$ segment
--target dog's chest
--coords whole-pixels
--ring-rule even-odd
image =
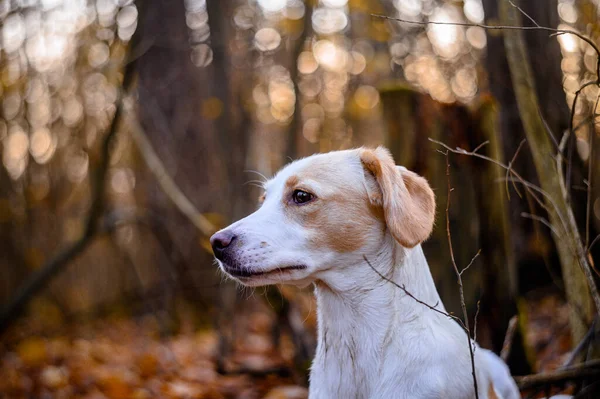
[[[414,399],[431,399],[455,397],[465,399],[469,399],[474,395],[468,360],[468,350],[460,351],[453,345],[439,345],[447,340],[443,333],[433,336],[426,331],[412,331],[408,334],[403,332],[402,340],[395,334],[379,337],[364,337],[361,341],[348,335],[337,341],[323,331],[323,338],[319,343],[311,372],[310,398],[316,399],[320,398],[393,399],[399,398]],[[401,328],[395,330],[396,334]]]
[[[443,370],[436,368],[420,367],[416,362],[406,367],[398,367],[398,362],[391,365],[373,368],[374,373],[370,373],[368,368],[357,369],[353,374],[350,370],[351,364],[334,366],[330,363],[325,365],[315,364],[311,373],[310,394],[311,399],[329,398],[382,399],[438,399],[455,398],[470,399],[474,398],[473,388],[470,376],[451,376]],[[465,384],[464,380],[470,382]]]
[[[370,391],[376,382],[381,356],[381,343],[384,337],[367,337],[362,335],[364,331],[342,323],[320,325],[318,346],[311,370],[310,385],[311,398],[370,398]],[[341,330],[346,330],[343,334]]]

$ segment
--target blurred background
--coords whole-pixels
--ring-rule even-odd
[[[446,235],[447,176],[443,147],[429,139],[471,151],[488,141],[477,152],[514,168],[527,182],[539,183],[531,150],[535,143],[527,139],[513,85],[526,84],[539,101],[535,112],[543,120],[553,157],[560,149],[568,201],[591,265],[600,258],[600,244],[593,240],[600,232],[599,85],[591,84],[576,94],[584,83],[597,81],[598,53],[578,36],[535,30],[522,32],[534,80],[519,83],[509,67],[502,30],[488,30],[476,25],[514,25],[502,12],[509,0],[43,0],[0,0],[0,322],[0,397],[17,397],[303,397],[307,366],[314,349],[315,305],[310,292],[287,287],[247,291],[223,279],[214,264],[208,239],[211,233],[256,209],[261,182],[291,160],[318,152],[382,144],[390,148],[397,162],[427,177],[436,194],[439,208],[434,236],[424,245],[438,289],[449,310],[460,313],[460,300]],[[463,276],[466,302],[472,318],[480,304],[476,336],[482,345],[500,352],[510,317],[520,315],[509,363],[516,374],[539,372],[560,365],[583,334],[571,335],[573,312],[579,312],[587,326],[594,312],[569,306],[556,242],[543,207],[501,167],[476,157],[449,153],[452,194],[449,216],[457,264],[466,266],[480,249],[482,253]],[[521,0],[518,24],[574,30],[600,45],[599,0]],[[372,14],[418,22],[410,23],[377,17]]]

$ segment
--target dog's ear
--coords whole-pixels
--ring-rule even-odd
[[[369,197],[372,204],[383,207],[386,224],[394,237],[404,247],[411,248],[417,245],[429,237],[433,228],[435,213],[435,200],[433,192],[425,179],[418,175],[401,167],[397,167],[388,150],[382,147],[375,149],[361,149],[359,153],[366,174],[366,186]]]

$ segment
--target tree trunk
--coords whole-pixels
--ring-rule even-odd
[[[214,212],[224,215],[231,215],[232,205],[229,187],[234,185],[230,182],[225,160],[230,158],[222,151],[223,145],[220,139],[228,134],[219,130],[214,122],[204,117],[201,111],[205,100],[211,97],[211,74],[217,66],[197,67],[191,63],[188,32],[183,1],[158,0],[150,3],[142,27],[142,44],[148,43],[147,50],[140,56],[138,85],[139,89],[139,120],[159,157],[164,164],[169,174],[200,212]],[[165,218],[167,229],[185,256],[192,281],[201,295],[209,302],[217,296],[219,279],[212,263],[212,255],[201,247],[200,242],[202,238],[190,221],[171,205],[170,200],[162,193],[153,175],[148,172],[141,180],[148,192],[146,205]],[[198,173],[200,169],[207,173]]]
[[[511,227],[505,190],[505,186],[501,180],[505,176],[504,171],[495,165],[478,159],[472,159],[473,163],[474,182],[477,187],[477,201],[480,225],[480,237],[482,256],[484,293],[481,299],[482,316],[490,318],[483,324],[488,330],[480,329],[479,337],[486,340],[493,349],[499,352],[502,347],[509,320],[516,313],[517,277],[513,249],[510,238]],[[474,116],[477,127],[471,148],[487,140],[489,144],[482,148],[479,152],[505,163],[501,134],[499,128],[497,104],[491,97],[484,97]]]
[[[451,146],[464,145],[466,139],[471,133],[471,118],[466,107],[459,105],[443,105],[434,101],[430,96],[401,85],[390,85],[380,90],[387,130],[385,143],[392,153],[397,164],[402,165],[426,177],[435,193],[438,211],[436,227],[430,239],[423,244],[437,288],[448,310],[457,312],[461,309],[455,272],[451,265],[446,232],[443,213],[447,199],[446,161],[444,155],[435,151],[437,147],[430,142],[429,138],[447,143]],[[454,242],[462,244],[453,246],[458,265],[466,266],[479,249],[480,226],[477,222],[476,187],[472,184],[473,176],[471,172],[470,160],[464,157],[450,157],[454,204],[450,208],[451,232]],[[473,318],[480,293],[482,269],[476,265],[463,276],[465,291],[465,301]]]
[[[570,314],[570,321],[573,337],[576,342],[584,336],[587,329],[586,325],[590,321],[592,307],[589,287],[596,296],[597,290],[587,262],[573,213],[567,202],[561,186],[561,177],[553,157],[548,155],[556,152],[549,137],[539,112],[540,108],[536,94],[532,71],[522,32],[517,30],[506,30],[504,34],[504,42],[519,110],[542,189],[549,195],[544,198],[547,208],[550,222],[557,231],[555,241],[560,258],[567,297],[574,309]],[[521,13],[507,2],[499,2],[500,24],[507,25],[520,26],[522,22]]]

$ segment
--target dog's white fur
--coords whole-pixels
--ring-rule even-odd
[[[445,311],[419,242],[426,238],[432,227],[434,209],[419,202],[433,196],[425,180],[402,168],[386,169],[384,163],[393,161],[385,149],[357,149],[316,155],[291,163],[265,184],[265,200],[256,212],[221,231],[235,235],[228,257],[218,263],[223,271],[231,275],[234,268],[267,274],[236,278],[247,286],[287,283],[303,286],[314,283],[318,306],[318,345],[310,376],[310,397],[314,399],[327,398],[449,398],[454,399],[475,398],[474,387],[466,333],[455,321],[420,304],[397,287],[381,278],[365,261],[365,256],[376,270],[401,286],[421,301]],[[506,365],[494,354],[473,344],[480,399],[517,399],[519,393]],[[297,205],[290,196],[297,188],[310,193],[316,198],[307,204]],[[410,229],[427,231],[425,236]]]

